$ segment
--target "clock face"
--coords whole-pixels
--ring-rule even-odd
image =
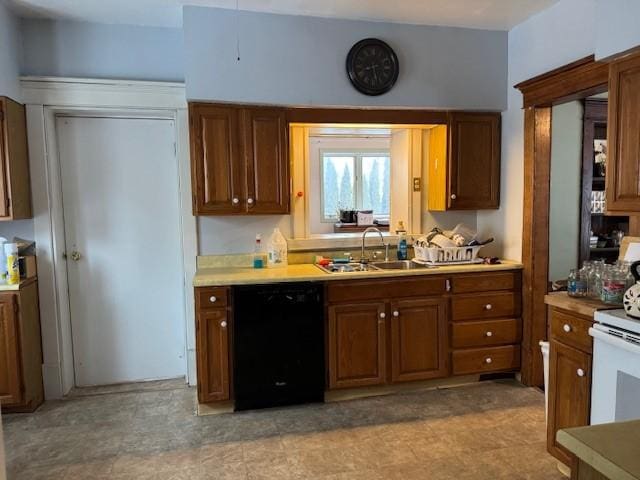
[[[357,90],[367,95],[380,95],[389,91],[397,80],[399,72],[399,63],[396,55],[389,45],[378,39],[369,38],[359,41],[351,48],[346,61],[347,72],[352,83]]]

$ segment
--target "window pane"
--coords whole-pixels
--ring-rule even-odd
[[[362,197],[363,209],[368,210],[373,210],[375,216],[388,216],[390,212],[390,158],[387,156],[362,156]]]
[[[354,185],[355,181],[354,162],[354,156],[343,156],[325,155],[323,158],[323,201],[324,209],[323,213],[325,218],[337,218],[339,209],[355,209],[355,190]]]

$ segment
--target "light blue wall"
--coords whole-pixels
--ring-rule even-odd
[[[69,21],[23,19],[21,23],[24,46],[21,71],[23,75],[81,77],[121,79],[169,81],[184,81],[183,46],[182,29],[103,24]]]
[[[507,33],[460,28],[419,26],[247,12],[198,7],[184,7],[185,71],[187,94],[189,99],[304,105],[400,106],[502,110],[506,108],[507,72]],[[345,58],[351,46],[365,37],[378,37],[388,42],[398,54],[401,72],[395,88],[387,94],[377,97],[368,97],[357,92],[348,81],[345,69]],[[241,60],[237,62],[236,43],[239,31]]]
[[[8,96],[16,100],[20,100],[20,90],[18,77],[19,73],[19,63],[21,48],[19,25],[19,21],[9,10],[4,1],[0,0],[0,95]]]
[[[595,17],[599,20],[595,31],[596,41],[596,58],[601,59],[640,46],[640,0],[596,0],[596,10]]]
[[[594,53],[595,49],[595,30],[600,27],[595,16],[595,0],[561,0],[558,3],[515,27],[509,32],[508,73],[508,109],[503,114],[502,132],[501,191],[501,203],[499,211],[478,211],[478,230],[495,237],[497,241],[482,252],[520,261],[522,253],[522,238],[524,175],[524,114],[522,108],[522,94],[512,86],[520,82]]]

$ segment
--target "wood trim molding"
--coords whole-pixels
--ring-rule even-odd
[[[545,106],[586,97],[592,95],[606,91],[608,82],[609,64],[601,61],[595,61],[594,54],[581,59],[546,73],[516,84],[515,87],[523,93],[523,108],[534,106]]]
[[[292,123],[336,123],[399,124],[448,124],[448,111],[440,110],[414,109],[377,109],[355,108],[333,108],[311,107],[289,107],[287,111],[287,122]]]
[[[551,147],[552,105],[589,96],[606,91],[608,86],[608,63],[596,61],[592,55],[515,85],[523,93],[524,111],[524,184],[522,256],[523,270],[523,331],[521,375],[523,383],[530,385],[543,385],[543,365],[538,342],[547,338],[547,309],[543,299],[548,290],[550,173],[551,157]]]
[[[522,366],[521,371],[523,383],[530,385],[539,385],[543,383],[543,371],[538,341],[546,339],[546,306],[543,299],[548,289],[549,221],[551,147],[551,107],[538,108],[530,107],[525,110],[524,165],[524,203],[523,226],[523,306],[522,317],[523,321]]]

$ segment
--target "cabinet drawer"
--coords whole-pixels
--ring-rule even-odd
[[[452,293],[470,293],[494,291],[507,290],[513,290],[518,287],[519,273],[511,272],[497,272],[499,273],[481,274],[455,275],[451,278],[452,286]]]
[[[553,308],[551,311],[551,335],[552,339],[571,346],[587,353],[591,353],[592,349],[593,341],[588,332],[593,323],[587,319],[576,316],[564,311]]]
[[[513,345],[478,349],[452,351],[452,373],[455,375],[517,370],[520,366],[520,347]]]
[[[464,348],[512,344],[520,342],[522,330],[520,319],[504,319],[500,320],[478,321],[451,323],[451,344],[452,348]]]
[[[196,310],[215,308],[226,307],[228,303],[228,287],[200,287],[196,289]]]
[[[417,278],[395,278],[387,280],[375,280],[342,282],[328,281],[327,293],[328,301],[332,303],[337,302],[350,302],[368,300],[378,300],[392,298],[401,298],[430,296],[444,294],[446,290],[445,277],[435,277],[426,276]]]
[[[491,294],[483,294],[463,295],[452,297],[452,320],[490,319],[496,317],[518,317],[520,314],[520,296],[515,293],[495,293]]]

